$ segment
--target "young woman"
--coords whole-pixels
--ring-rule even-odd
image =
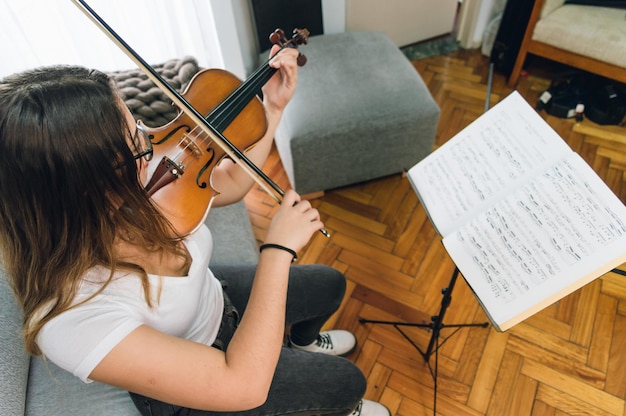
[[[86,382],[97,381],[127,389],[140,412],[146,415],[273,414],[336,414],[389,415],[381,404],[362,400],[366,381],[356,365],[341,357],[355,348],[355,337],[347,331],[319,332],[325,321],[338,309],[346,287],[343,275],[325,266],[291,266],[292,258],[323,225],[316,209],[289,190],[269,227],[257,268],[234,267],[211,271],[208,267],[213,240],[206,226],[183,241],[172,239],[173,229],[143,191],[152,147],[109,79],[100,71],[61,66],[42,68],[10,76],[0,82],[0,234],[0,257],[24,311],[25,343],[30,354],[42,355]],[[270,64],[279,70],[264,88],[264,102],[269,124],[268,133],[247,153],[250,159],[261,167],[269,152],[278,121],[295,88],[297,76],[296,50],[282,50]],[[242,198],[254,183],[236,164],[226,160],[213,170],[213,185],[221,192],[214,205],[228,204]],[[290,327],[290,346],[282,346],[285,328]]]

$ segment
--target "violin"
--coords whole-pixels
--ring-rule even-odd
[[[189,235],[201,227],[208,214],[212,201],[219,192],[211,187],[211,174],[214,167],[225,157],[229,157],[250,175],[255,182],[279,203],[284,195],[283,191],[242,153],[241,149],[247,149],[262,137],[267,127],[263,105],[256,95],[277,70],[269,66],[269,60],[242,83],[234,76],[223,70],[204,70],[196,75],[182,96],[148,64],[99,16],[82,0],[72,0],[74,4],[102,30],[172,101],[181,111],[173,121],[161,127],[147,129],[154,147],[154,162],[149,165],[150,180],[146,186],[147,193],[174,227],[179,238]],[[308,41],[308,30],[295,30],[292,39],[287,40],[282,30],[278,29],[270,37],[271,42],[282,47],[295,47]],[[219,89],[211,97],[191,85],[210,83],[213,89]],[[300,54],[297,61],[300,66],[306,64],[306,57]],[[226,136],[237,140],[236,146]],[[327,230],[321,229],[322,234],[329,236]]]
[[[214,139],[197,126],[184,112],[180,112],[175,119],[160,128],[145,128],[153,145],[154,156],[148,167],[149,182],[144,186],[148,194],[174,227],[181,238],[192,233],[206,220],[213,199],[220,193],[211,186],[211,174],[213,169],[227,154],[215,143]],[[257,94],[276,71],[267,62],[243,82],[227,71],[216,69],[203,70],[195,75],[182,95],[206,120],[216,130],[238,149],[245,151],[263,137],[268,126],[263,105]],[[308,30],[295,28],[292,39],[287,39],[282,29],[277,29],[270,37],[271,42],[283,48],[306,43],[308,39]],[[306,62],[306,57],[300,53],[298,60],[300,67]],[[263,175],[259,169],[256,174]],[[277,186],[271,182],[272,187]]]

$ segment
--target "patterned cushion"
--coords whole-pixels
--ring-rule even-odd
[[[125,101],[131,111],[137,119],[141,119],[147,126],[154,127],[161,126],[172,120],[178,114],[178,110],[173,106],[168,96],[162,91],[139,69],[111,72],[108,74],[115,80],[123,95]],[[191,57],[185,57],[181,59],[173,59],[153,67],[158,74],[177,91],[182,92],[199,69],[197,61]]]

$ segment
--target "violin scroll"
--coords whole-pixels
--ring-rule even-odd
[[[308,44],[309,32],[307,29],[301,29],[295,28],[291,39],[287,39],[284,30],[277,28],[271,35],[270,33],[269,39],[272,44],[278,45],[282,48],[287,47],[297,48],[297,46],[304,44]],[[307,57],[300,52],[297,59],[297,64],[301,67],[305,65],[307,61]]]

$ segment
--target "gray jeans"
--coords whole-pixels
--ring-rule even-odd
[[[160,416],[171,415],[184,416],[227,415],[345,415],[351,413],[365,392],[366,382],[362,373],[356,365],[344,358],[315,353],[310,353],[283,347],[267,400],[262,406],[248,411],[238,412],[216,412],[202,411],[175,406],[132,393],[131,397],[143,416]],[[290,328],[290,337],[302,346],[314,341],[325,322],[339,308],[345,292],[345,278],[341,273],[329,267],[318,265],[301,265],[291,267],[288,290],[286,320]],[[216,277],[222,281],[228,299],[225,306],[226,315],[214,347],[226,349],[235,328],[239,313],[244,314],[249,296],[256,267],[229,267],[212,270]],[[231,301],[234,309],[228,307]]]

